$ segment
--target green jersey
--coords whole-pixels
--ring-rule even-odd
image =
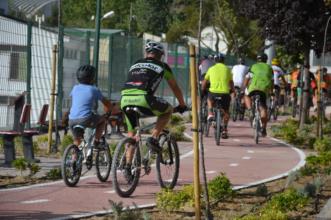
[[[206,75],[205,76],[205,80],[210,81],[210,86],[209,91],[213,93],[229,94],[230,92],[230,82],[232,79],[232,74],[230,70],[225,64],[221,63],[218,63],[213,66],[209,68]]]
[[[248,92],[257,91],[261,91],[267,94],[271,88],[272,84],[273,75],[273,71],[270,65],[267,64],[262,62],[255,63],[257,64],[252,65],[249,71],[251,73],[251,77],[250,84],[248,88]]]

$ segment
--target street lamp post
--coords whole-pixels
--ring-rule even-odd
[[[101,0],[97,0],[96,13],[96,17],[95,21],[96,23],[96,27],[94,43],[94,49],[93,60],[93,64],[96,69],[96,73],[95,80],[96,78],[95,84],[98,85],[98,71],[99,53],[99,46],[100,30],[100,26],[101,20],[100,16],[101,10]]]

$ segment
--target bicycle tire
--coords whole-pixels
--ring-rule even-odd
[[[221,122],[222,118],[221,117],[221,113],[219,109],[218,108],[216,115],[216,121],[215,136],[215,141],[217,146],[221,145],[220,144],[221,132],[222,132],[221,127]]]
[[[212,124],[213,123],[209,120],[207,120],[206,124],[205,133],[205,137],[208,137],[209,135],[210,128]]]
[[[278,117],[278,107],[276,107],[273,112],[273,120],[276,121]]]
[[[165,137],[165,142],[161,143],[162,151],[156,158],[156,162],[157,180],[161,188],[166,188],[171,189],[175,187],[178,179],[180,163],[179,153],[178,146],[176,140],[172,137],[170,135],[170,137],[165,134],[160,134],[160,140]],[[166,174],[170,174],[169,176]]]
[[[233,122],[237,121],[238,114],[239,108],[237,99],[236,99],[232,109],[232,118]]]
[[[110,174],[112,161],[110,151],[109,145],[106,142],[104,146],[104,148],[99,150],[97,150],[95,163],[96,167],[96,173],[98,178],[100,182],[106,182],[108,179]]]
[[[268,121],[272,120],[271,119],[272,114],[273,116],[273,110],[271,105],[268,109],[268,113],[267,111],[268,117]]]
[[[68,146],[65,150],[63,154],[61,165],[61,170],[62,178],[65,184],[70,187],[74,187],[79,181],[81,175],[82,167],[82,155],[79,149],[76,145],[73,144]]]
[[[260,127],[260,120],[258,116],[256,116],[254,120],[255,120],[255,124],[254,135],[255,143],[258,144],[259,142],[259,133],[261,128]]]
[[[243,106],[241,106],[240,111],[239,120],[242,121],[244,120],[245,116],[245,107]]]
[[[112,181],[115,192],[121,197],[129,197],[135,190],[138,184],[140,176],[141,168],[141,162],[140,149],[136,147],[133,156],[131,171],[133,179],[128,180],[128,177],[125,176],[125,171],[124,167],[126,162],[125,163],[126,157],[125,159],[126,147],[128,145],[137,145],[134,139],[126,137],[117,144],[113,158],[111,169],[112,177]],[[123,180],[119,178],[123,175]],[[126,188],[122,188],[123,186],[127,186]]]

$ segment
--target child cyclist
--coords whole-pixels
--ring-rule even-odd
[[[75,85],[72,90],[70,94],[72,101],[69,116],[69,126],[73,133],[74,139],[74,144],[78,146],[81,141],[79,134],[75,134],[73,128],[75,125],[79,125],[90,128],[96,128],[95,134],[94,145],[97,148],[99,144],[102,133],[103,133],[106,121],[105,118],[99,115],[93,111],[95,104],[100,100],[104,106],[105,112],[111,112],[111,102],[103,96],[100,90],[95,86],[94,86],[96,71],[95,67],[88,65],[83,65],[77,69],[76,76],[79,84]]]

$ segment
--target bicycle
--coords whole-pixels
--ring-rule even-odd
[[[258,144],[261,130],[262,128],[262,123],[260,113],[260,95],[255,95],[254,94],[253,99],[254,104],[252,110],[253,117],[252,122],[252,126],[254,130],[254,139],[256,144]]]
[[[105,137],[107,133],[107,125],[106,123],[105,130],[100,140],[98,148],[92,145],[95,134],[95,129],[92,129],[91,133],[86,140],[84,137],[86,127],[79,125],[75,125],[73,128],[75,133],[79,135],[82,140],[79,146],[72,144],[66,147],[62,158],[61,169],[62,177],[65,184],[70,187],[74,187],[79,181],[80,177],[84,175],[93,168],[93,161],[95,161],[96,170],[96,174],[100,182],[106,182],[110,174],[112,158],[111,159],[110,149]],[[109,113],[105,113],[103,117],[109,118],[111,117]],[[84,167],[87,169],[83,172],[82,172]]]
[[[237,119],[239,114],[239,120],[243,121],[242,120],[244,119],[245,109],[244,105],[242,104],[242,100],[243,94],[241,90],[241,89],[236,87],[235,90],[235,96],[233,105],[232,110],[232,120],[235,122]]]
[[[275,94],[271,94],[270,99],[270,104],[268,108],[268,121],[272,120],[271,119],[271,116],[273,116],[273,120],[275,120],[276,122],[278,115],[278,103],[277,105]]]
[[[201,100],[201,119],[202,133],[205,134],[206,134],[207,129],[207,125],[208,111],[207,98],[208,100],[207,94],[206,96],[205,94]]]
[[[144,154],[142,134],[155,126],[156,122],[150,124],[143,127],[140,126],[139,119],[145,116],[139,109],[138,107],[126,107],[125,111],[130,114],[134,114],[137,121],[136,134],[134,138],[126,137],[117,144],[113,158],[112,167],[112,180],[114,189],[120,197],[129,197],[135,190],[138,184],[140,177],[151,174],[151,165],[153,161],[153,154],[149,148]],[[156,155],[156,159],[155,163],[157,176],[157,180],[161,188],[167,188],[172,189],[176,185],[179,173],[180,162],[178,146],[176,141],[171,132],[165,129],[159,136],[159,143],[162,149],[162,151]],[[127,152],[130,147],[132,151],[132,156],[131,167],[127,167]],[[142,170],[145,172],[141,175]]]
[[[215,116],[212,120],[208,120],[207,122],[207,126],[205,136],[208,137],[210,128],[211,126],[214,127],[214,134],[216,145],[218,146],[220,145],[220,141],[221,135],[223,131],[223,124],[222,126],[223,120],[223,110],[221,110],[222,105],[221,104],[222,97],[215,97],[214,100],[214,105],[213,109],[214,115]]]

